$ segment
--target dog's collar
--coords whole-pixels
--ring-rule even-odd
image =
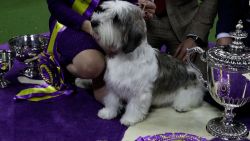
[[[110,52],[106,55],[110,58],[114,58],[113,57],[118,54],[118,50],[117,52]]]
[[[113,58],[117,53],[118,55],[119,50],[115,50],[115,51],[111,49],[113,47],[108,47],[106,51],[107,52],[107,56],[110,58]]]

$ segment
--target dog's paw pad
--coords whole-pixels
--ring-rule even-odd
[[[107,108],[104,108],[100,110],[99,109],[98,116],[99,117],[103,119],[112,119],[116,117],[117,116],[117,112]]]

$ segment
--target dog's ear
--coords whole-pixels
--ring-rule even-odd
[[[139,22],[133,22],[133,24],[131,25],[129,25],[128,30],[126,32],[124,39],[124,47],[123,45],[122,49],[124,53],[129,53],[134,51],[141,43],[141,42],[145,35],[144,26],[141,26],[141,21],[137,21]]]

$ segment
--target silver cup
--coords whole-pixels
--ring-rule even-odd
[[[30,78],[34,78],[34,77],[38,76],[39,72],[37,66],[36,67],[38,54],[39,54],[47,47],[49,40],[49,38],[45,36],[36,34],[32,35],[26,35],[14,37],[9,40],[10,49],[15,53],[15,57],[18,61],[23,62],[26,64],[27,64],[27,66],[23,72],[22,72],[24,76],[26,76]]]
[[[220,46],[214,47],[210,49],[206,52],[199,47],[188,49],[188,54],[189,58],[192,53],[201,53],[201,60],[207,62],[207,81],[204,80],[201,73],[200,78],[204,83],[208,89],[212,97],[216,102],[225,107],[224,113],[222,117],[215,118],[209,121],[206,127],[207,131],[214,136],[227,140],[240,140],[248,136],[249,132],[244,124],[233,120],[234,116],[233,109],[242,106],[249,101],[250,97],[250,53],[248,48],[244,46],[243,42],[240,40],[247,37],[247,34],[241,30],[243,28],[241,20],[236,26],[236,31],[230,34],[234,41],[228,46]],[[198,70],[191,62],[188,58],[189,63]]]
[[[0,87],[3,88],[7,87],[7,86],[9,83],[9,81],[4,78],[5,73],[9,71],[12,68],[13,64],[13,56],[10,50],[0,50]]]

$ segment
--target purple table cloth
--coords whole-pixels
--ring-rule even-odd
[[[12,83],[7,88],[1,89],[0,87],[0,141],[97,141],[95,140],[104,141],[120,141],[122,138],[127,128],[119,123],[119,118],[112,120],[104,120],[97,117],[97,113],[100,108],[103,106],[95,100],[91,90],[77,88],[77,94],[66,96],[62,96],[48,100],[39,102],[19,101],[15,102],[13,98],[20,90],[32,87],[32,85],[22,84],[18,83],[17,79],[16,79],[20,71],[25,67],[24,64],[15,61],[13,69],[6,74],[6,78]],[[3,45],[0,45],[0,49],[8,49],[7,43]]]
[[[15,61],[14,67],[5,77],[12,82],[6,89],[0,89],[0,141],[58,141],[56,140],[65,141],[94,141],[98,140],[113,141],[117,141],[121,140],[127,128],[119,123],[119,118],[112,120],[103,120],[97,117],[97,112],[103,106],[94,100],[91,90],[79,89],[77,90],[77,94],[69,96],[64,96],[40,102],[19,101],[17,102],[13,101],[13,97],[21,90],[32,86],[33,85],[22,84],[18,83],[16,78],[18,74],[25,66],[21,63]],[[237,114],[236,119],[247,125],[248,129],[250,129],[250,104],[248,104],[243,107],[236,109]],[[224,109],[213,101],[209,95],[206,95],[205,100],[213,104],[222,110]],[[0,49],[8,49],[7,43],[3,45],[0,45]]]

